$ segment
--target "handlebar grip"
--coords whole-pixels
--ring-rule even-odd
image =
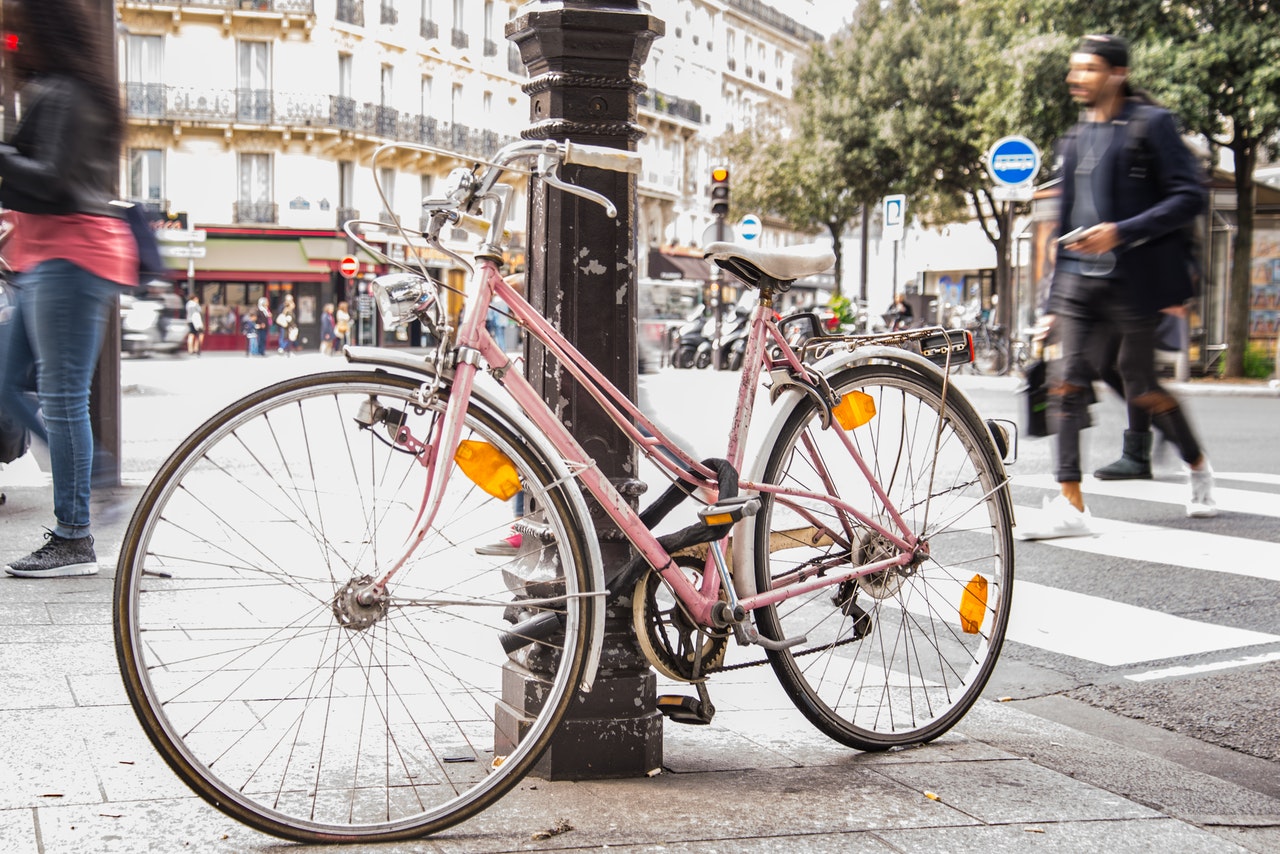
[[[641,157],[638,153],[600,146],[576,144],[566,141],[563,162],[569,164],[585,166],[626,173],[639,174],[641,167]]]
[[[492,225],[491,220],[467,214],[460,214],[456,226],[470,233],[482,237],[487,236]],[[510,231],[504,228],[502,238],[504,243],[510,241],[512,235]]]

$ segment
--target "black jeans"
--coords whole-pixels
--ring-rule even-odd
[[[1122,381],[1127,405],[1149,412],[1156,425],[1175,444],[1184,462],[1195,463],[1202,457],[1201,448],[1177,400],[1158,384],[1155,373],[1155,332],[1160,320],[1159,314],[1144,314],[1133,307],[1113,280],[1062,273],[1055,284],[1053,305],[1055,336],[1062,348],[1062,356],[1049,364],[1051,415],[1055,420],[1058,453],[1056,478],[1058,482],[1079,482],[1081,478],[1080,430],[1087,425],[1087,407],[1092,397],[1091,385],[1100,373],[1099,355],[1113,350],[1115,341],[1119,341],[1113,364]]]

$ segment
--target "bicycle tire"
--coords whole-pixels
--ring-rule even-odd
[[[506,418],[475,402],[466,412],[464,437],[489,442],[513,462],[530,503],[541,511],[551,539],[523,537],[538,566],[521,573],[512,557],[481,557],[474,546],[507,535],[513,516],[506,502],[488,495],[453,466],[446,505],[391,585],[385,609],[359,606],[351,587],[390,568],[414,525],[432,463],[384,439],[405,427],[426,443],[449,395],[446,383],[433,401],[415,398],[424,380],[365,370],[300,376],[253,393],[222,410],[183,442],[159,469],[135,511],[122,544],[114,592],[114,630],[118,658],[130,702],[153,744],[179,777],[213,806],[258,830],[301,842],[404,840],[442,830],[487,808],[518,782],[540,758],[579,684],[590,644],[595,608],[587,531],[556,468]],[[514,597],[553,597],[563,592],[561,635],[508,656],[499,642],[518,617]],[[511,699],[502,693],[502,676],[523,666],[543,677],[538,689]],[[371,430],[357,425],[378,407],[383,414]]]
[[[755,612],[760,633],[774,640],[807,636],[805,644],[767,653],[778,680],[798,709],[823,732],[843,744],[869,751],[928,741],[949,730],[976,701],[996,664],[1007,626],[1013,578],[1012,510],[1003,466],[979,417],[956,389],[948,389],[946,417],[941,417],[942,377],[892,365],[874,364],[845,368],[828,380],[840,396],[857,390],[870,395],[877,409],[870,422],[851,431],[852,442],[911,529],[926,534],[927,554],[919,564],[812,591]],[[869,562],[893,547],[851,517],[837,518],[835,508],[825,502],[805,501],[802,507],[765,493],[753,533],[757,590],[764,593],[804,566],[809,576],[856,561]],[[764,482],[837,495],[888,529],[896,529],[837,435],[838,423],[823,431],[821,404],[807,397],[792,410],[768,453]],[[966,615],[979,621],[972,634],[960,623],[967,590],[974,592]],[[836,535],[815,538],[813,529],[825,526]]]

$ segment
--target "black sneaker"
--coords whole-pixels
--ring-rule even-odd
[[[5,567],[5,572],[12,576],[36,578],[94,575],[99,571],[92,537],[66,539],[49,530],[46,534],[47,542],[31,554],[14,561]]]

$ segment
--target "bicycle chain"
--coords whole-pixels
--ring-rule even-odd
[[[724,665],[704,671],[704,675],[710,675],[721,672],[725,672],[763,665],[769,663],[768,658],[730,665]],[[861,638],[850,638],[830,644],[807,649],[800,652],[793,652],[792,656],[798,658],[822,651],[828,650],[861,640]]]

